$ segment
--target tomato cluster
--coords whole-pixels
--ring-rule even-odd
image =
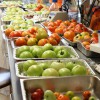
[[[64,21],[60,20],[57,20],[53,22],[52,21],[50,22],[45,22],[44,24],[53,34],[54,32],[62,36],[62,34],[65,38],[71,40],[69,41],[73,41],[74,36],[78,33],[85,32],[83,31],[87,32],[88,30],[83,24],[79,23],[77,23],[77,21],[73,19],[72,20],[68,20]]]
[[[68,91],[64,94],[63,94],[59,92],[53,92],[50,90],[46,90],[45,92],[40,88],[36,88],[38,89],[33,89],[35,90],[31,91],[31,100],[43,100],[45,97],[49,99],[47,100],[50,100],[50,95],[51,96],[53,96],[51,98],[54,97],[54,100],[81,100],[81,98],[79,96],[75,95],[73,91]],[[87,91],[83,91],[83,94],[82,92],[81,97],[83,97],[83,100],[96,100],[95,96],[93,96],[89,90],[85,90]]]

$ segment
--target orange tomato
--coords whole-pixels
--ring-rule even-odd
[[[40,39],[38,42],[38,46],[44,46],[47,42],[48,44],[48,40],[46,39]]]
[[[90,45],[90,42],[86,41],[82,42],[82,44],[85,48],[86,45]]]
[[[49,43],[53,45],[57,45],[58,44],[56,40],[54,38],[50,37],[48,39]]]
[[[53,35],[52,33],[50,37],[53,37],[57,42],[58,44],[60,42],[61,38],[57,33],[53,33]]]
[[[22,37],[26,36],[27,35],[32,34],[28,31],[24,31],[23,33],[22,31]]]
[[[62,34],[63,34],[63,28],[59,27],[55,29],[55,33]]]
[[[27,41],[26,41],[25,37],[20,37],[15,40],[15,45],[18,46],[27,45]]]
[[[86,40],[90,40],[91,38],[91,36],[89,35],[85,35],[84,38]]]
[[[69,97],[62,94],[60,94],[57,99],[58,100],[70,100]]]
[[[9,36],[12,31],[14,31],[14,29],[12,28],[7,28],[5,31],[5,35],[8,36]]]
[[[64,34],[64,36],[65,38],[71,40],[69,41],[73,41],[73,39],[75,35],[76,34],[72,31],[66,31]]]
[[[54,94],[56,97],[57,99],[59,97],[60,93],[58,92],[54,92]]]

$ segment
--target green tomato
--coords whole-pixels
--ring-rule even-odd
[[[70,99],[71,100],[74,96],[75,95],[73,91],[67,91],[65,95],[67,95]]]
[[[65,49],[61,49],[63,50],[58,51],[57,56],[57,58],[65,58],[70,57],[70,56],[69,52]]]
[[[81,98],[77,96],[75,96],[70,100],[81,100]]]
[[[19,56],[19,58],[33,58],[33,57],[32,53],[28,51],[26,51],[22,52]]]
[[[62,76],[71,76],[71,71],[69,69],[65,68],[61,68],[59,71],[59,75]]]
[[[40,67],[37,65],[33,65],[29,67],[27,71],[27,75],[30,76],[41,76],[43,71],[42,67]]]
[[[48,50],[44,52],[43,51],[42,58],[56,58],[56,53],[55,52],[51,50]]]
[[[67,69],[72,70],[75,65],[74,63],[70,61],[71,62],[67,62],[66,64],[66,68],[69,68]]]
[[[73,67],[72,72],[73,75],[86,75],[86,68],[85,67],[80,65],[75,65],[77,66]]]
[[[42,76],[47,76],[45,77],[50,76],[59,76],[59,74],[55,69],[51,68],[48,68],[44,70],[42,74]]]
[[[90,95],[89,100],[95,100],[97,99],[93,96],[91,96]]]
[[[27,71],[29,67],[35,64],[38,64],[33,60],[28,60],[24,62],[23,65],[23,71]]]

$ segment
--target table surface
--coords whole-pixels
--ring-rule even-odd
[[[16,74],[15,69],[15,60],[13,59],[13,55],[12,51],[13,53],[12,49],[13,50],[11,46],[10,42],[8,39],[7,44],[8,53],[10,68],[11,74],[11,78],[12,92],[12,96],[13,100],[22,100],[22,96],[20,83],[20,79],[17,77],[16,76],[15,72]],[[79,54],[80,58],[87,60],[88,60],[88,58],[82,54],[79,50],[75,49],[78,54]],[[100,58],[92,58],[92,60],[96,62],[100,62]],[[98,73],[92,68],[98,77],[100,77],[100,74]]]

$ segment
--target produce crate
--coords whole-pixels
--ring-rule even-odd
[[[75,76],[73,77],[67,77],[51,78],[47,78],[37,79],[37,78],[35,79],[31,78],[33,79],[21,79],[21,88],[23,100],[31,100],[31,94],[32,90],[37,89],[35,88],[39,88],[41,89],[45,92],[47,90],[52,90],[54,92],[59,92],[64,94],[68,91],[72,91],[76,94],[74,95],[77,95],[81,97],[81,100],[83,100],[82,92],[83,94],[83,92],[88,90],[89,91],[92,93],[90,94],[96,98],[96,100],[99,100],[100,98],[100,87],[99,89],[100,85],[100,79],[96,76]]]
[[[68,62],[73,62],[74,64],[78,64],[85,67],[87,71],[87,73],[85,74],[90,75],[95,75],[94,71],[92,70],[90,66],[89,66],[85,60],[81,59],[68,59],[64,60],[44,60],[34,61],[38,64],[41,63],[45,63],[43,62],[47,63],[51,63],[56,61],[59,62],[67,63]],[[46,76],[29,76],[25,75],[25,74],[23,70],[23,63],[26,61],[22,61],[20,62],[16,62],[15,65],[16,75],[20,78],[43,78]],[[58,77],[56,76],[50,76],[53,77]],[[58,76],[61,77],[63,76]],[[72,76],[71,74],[70,76]],[[48,77],[50,77],[49,75]]]
[[[60,58],[56,58],[58,57],[52,58],[37,58],[33,57],[29,58],[19,58],[18,55],[19,57],[19,53],[18,49],[22,48],[21,47],[17,47],[13,49],[13,58],[16,60],[22,60],[35,59],[37,60],[42,59],[40,60],[47,59],[62,59]],[[69,58],[79,58],[79,56],[76,51],[75,51],[73,47],[69,46],[60,46],[61,47],[66,48],[66,49],[69,53],[70,54]],[[40,47],[42,51],[43,46],[40,46]],[[54,48],[59,46],[54,46],[53,45]],[[28,46],[30,48],[33,46]],[[68,57],[64,58],[65,59]],[[29,52],[31,52],[30,50]],[[32,53],[31,54],[32,56]],[[43,53],[42,52],[42,54],[43,54]]]

